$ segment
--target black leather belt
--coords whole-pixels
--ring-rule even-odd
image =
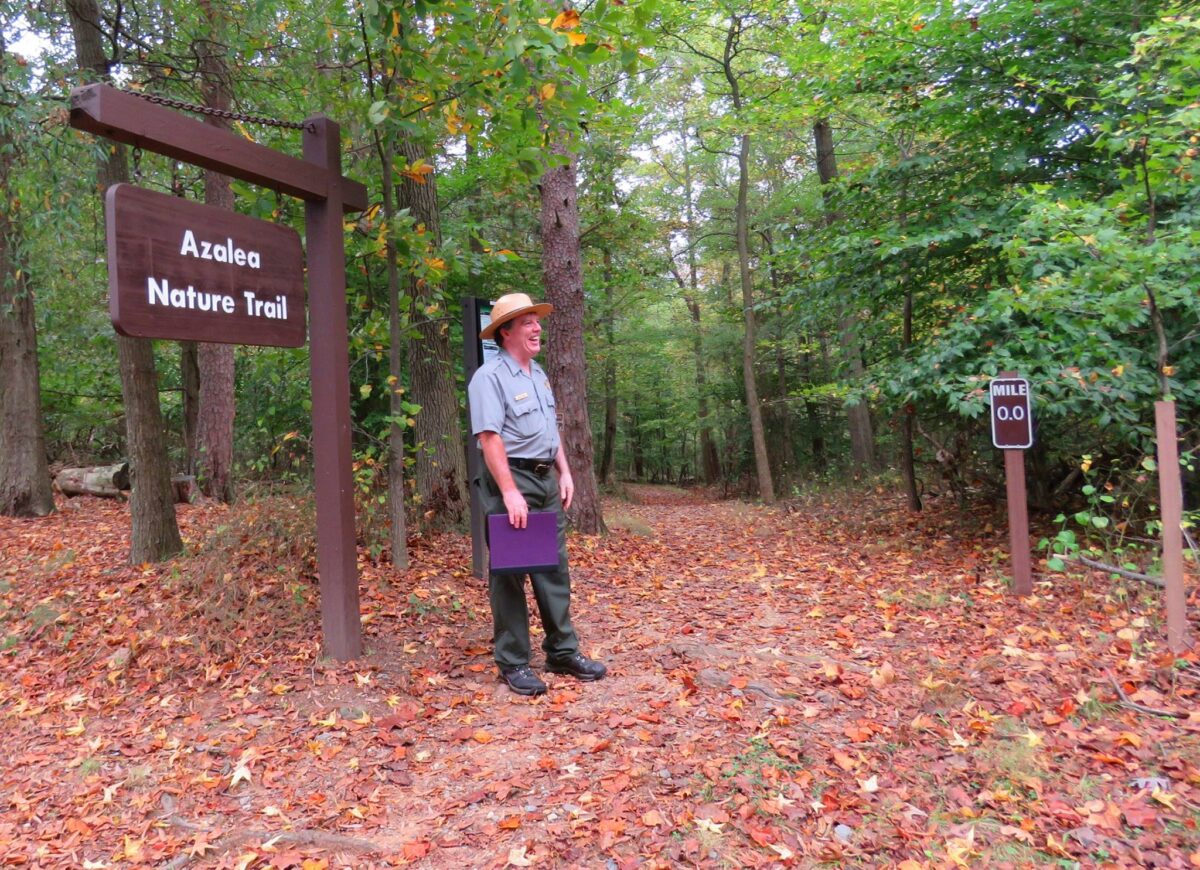
[[[554,468],[554,464],[553,460],[545,460],[529,458],[508,458],[508,463],[510,467],[532,472],[540,477],[544,477]]]

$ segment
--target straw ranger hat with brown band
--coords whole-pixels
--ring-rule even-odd
[[[482,339],[491,339],[499,327],[521,315],[530,312],[534,313],[541,317],[545,317],[553,311],[553,306],[548,303],[534,303],[528,295],[523,293],[513,293],[502,296],[495,301],[491,313],[491,322],[479,332]]]

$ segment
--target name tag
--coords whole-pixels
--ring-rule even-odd
[[[527,392],[523,392],[518,394],[514,397],[514,401],[522,401],[528,398],[529,394]]]

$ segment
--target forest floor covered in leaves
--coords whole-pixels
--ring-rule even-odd
[[[912,518],[892,496],[872,491],[768,508],[665,488],[631,487],[605,507],[612,535],[572,539],[573,615],[588,653],[609,663],[610,677],[596,684],[546,674],[551,691],[537,700],[514,696],[495,678],[485,584],[469,577],[470,542],[459,534],[415,539],[410,571],[362,559],[365,656],[345,665],[321,658],[308,510],[286,497],[179,509],[189,555],[162,565],[128,566],[128,508],[104,500],[74,499],[40,521],[0,518],[0,716],[7,739],[0,806],[0,864],[40,867],[815,867],[1200,867],[1200,667],[1195,656],[1169,656],[1155,590],[1094,575],[1037,577],[1036,595],[1021,601],[1006,593],[1003,517],[938,506]]]

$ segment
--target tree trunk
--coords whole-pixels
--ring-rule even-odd
[[[829,227],[842,218],[833,206],[832,196],[828,186],[838,176],[838,172],[831,128],[826,118],[816,120],[813,126],[818,174],[823,188],[822,194],[825,204],[825,222]],[[851,454],[855,469],[874,469],[876,465],[873,429],[868,405],[864,402],[847,407],[847,419],[851,444]],[[839,320],[840,345],[847,362],[850,382],[860,382],[866,374],[857,331],[857,318],[847,303]]]
[[[749,417],[760,498],[767,504],[775,503],[774,487],[769,461],[755,371],[757,329],[750,261],[748,222],[748,202],[750,133],[740,135],[738,158],[738,190],[735,214],[735,228],[744,325],[742,365],[747,408]],[[735,112],[740,115],[742,109],[739,82],[732,68],[732,55],[741,32],[741,18],[733,16],[726,41],[724,69],[726,78],[730,86]]]
[[[149,340],[117,336],[119,369],[125,403],[127,447],[131,468],[131,560],[134,564],[164,560],[183,549],[176,521],[170,471],[165,443],[152,344]],[[74,37],[77,62],[87,80],[107,80],[109,72],[101,41],[103,23],[95,0],[67,0],[66,4]],[[106,142],[97,164],[97,181],[101,196],[113,184],[129,180],[124,146]]]
[[[390,549],[393,568],[404,571],[410,564],[407,540],[405,453],[405,428],[400,421],[404,420],[402,376],[406,347],[403,333],[398,256],[394,238],[396,209],[395,204],[396,194],[393,163],[395,155],[394,138],[383,136],[376,126],[372,133],[381,168],[382,213],[385,224],[385,254],[387,265],[389,317],[389,375],[388,380],[390,424],[388,431],[388,505],[390,525]],[[360,12],[360,23],[367,66],[367,80],[372,100],[376,99],[375,69],[371,53],[371,45],[364,18]],[[392,79],[390,74],[384,78],[384,94],[390,96]]]
[[[0,514],[11,516],[43,516],[53,511],[54,505],[48,470],[40,398],[40,385],[34,301],[20,254],[20,215],[11,214],[9,204],[14,202],[10,180],[19,146],[7,124],[0,123],[0,203],[5,204],[0,210]],[[0,84],[6,62],[4,37],[0,32]]]
[[[450,348],[448,311],[441,287],[423,277],[410,280],[411,322],[420,338],[407,344],[413,399],[422,408],[415,417],[416,481],[421,515],[437,526],[447,526],[461,521],[468,504],[466,497],[466,465],[458,401],[454,381],[454,356]],[[420,176],[420,182],[406,175],[399,186],[399,207],[408,209],[420,228],[423,224],[427,257],[435,257],[442,242],[435,173]],[[411,136],[400,134],[400,150],[410,166],[427,157]]]
[[[920,512],[922,508],[915,468],[915,438],[916,408],[910,403],[906,403],[902,413],[900,462],[905,489],[907,507],[912,512]],[[902,352],[906,358],[912,345],[913,311],[914,297],[910,282],[909,269],[905,265],[901,271],[901,280],[905,289],[902,317]],[[907,207],[908,185],[906,177],[901,187],[898,222],[903,233],[907,224]],[[907,146],[901,143],[901,157],[907,160],[911,155]]]
[[[607,343],[603,377],[605,417],[604,422],[604,439],[602,447],[600,469],[598,477],[602,484],[611,486],[614,482],[614,459],[617,424],[618,401],[616,387],[617,373],[616,364],[615,317],[614,290],[613,285],[614,278],[611,249],[606,245],[603,252],[606,310],[604,320],[604,327]]]
[[[0,209],[0,514],[12,516],[43,516],[53,511],[54,505],[48,470],[40,401],[40,379],[37,354],[36,324],[33,296],[20,260],[19,217],[14,221],[7,204],[14,200],[10,193],[10,176],[15,160],[13,138],[4,124],[0,124],[0,201],[6,205]],[[0,65],[4,62],[5,47],[0,34]]]
[[[393,169],[394,149],[390,143],[381,147],[383,202],[384,218],[388,225],[385,251],[387,259],[389,311],[389,412],[392,418],[388,438],[388,489],[390,528],[390,546],[393,567],[400,570],[408,569],[410,562],[407,540],[405,450],[405,427],[399,422],[404,419],[402,378],[404,357],[407,350],[403,331],[398,253],[394,242],[395,190]]]
[[[196,476],[202,491],[208,496],[227,503],[233,499],[233,437],[235,413],[235,347],[229,344],[200,343],[197,355],[200,391],[196,435]],[[214,8],[211,0],[201,0],[200,4],[209,32],[209,38],[197,40],[194,49],[199,59],[202,97],[205,105],[217,110],[228,110],[232,100],[232,87],[226,56],[226,47],[219,41],[228,29],[224,11]],[[210,170],[204,170],[205,203],[233,211],[234,197],[230,177]],[[232,127],[228,119],[214,115],[203,115],[204,123],[223,129]]]
[[[558,404],[559,424],[576,489],[571,512],[577,529],[590,535],[605,532],[594,467],[593,444],[588,409],[583,332],[584,306],[575,159],[563,142],[557,139],[551,147],[552,153],[568,158],[567,164],[546,170],[541,180],[541,208],[540,215],[543,280],[546,298],[555,308],[549,319],[549,346],[547,369]]]
[[[197,467],[197,433],[199,413],[200,389],[200,377],[198,355],[198,343],[194,341],[180,341],[180,359],[181,399],[183,423],[183,438],[185,454],[184,467],[187,474],[195,476]]]
[[[720,477],[720,463],[709,417],[707,380],[703,351],[703,335],[699,297],[699,274],[696,249],[694,195],[687,127],[685,123],[681,128],[685,208],[685,239],[688,258],[688,273],[686,286],[680,281],[692,326],[692,348],[695,366],[695,381],[697,393],[697,420],[699,433],[702,481],[710,486]]]

